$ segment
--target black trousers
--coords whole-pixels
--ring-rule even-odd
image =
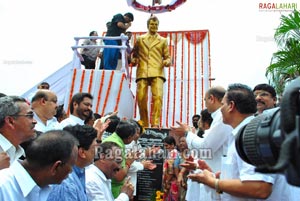
[[[84,61],[81,61],[81,64],[85,66],[85,69],[95,69],[95,62],[97,61],[90,60],[87,56],[83,54],[82,56],[84,59]]]

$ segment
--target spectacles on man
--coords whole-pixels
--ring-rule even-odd
[[[13,117],[18,117],[22,116],[26,117],[30,119],[33,119],[34,115],[33,113],[29,113],[27,114],[22,114],[10,115]]]

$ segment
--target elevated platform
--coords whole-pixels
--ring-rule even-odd
[[[209,30],[194,30],[190,31],[177,31],[159,32],[162,36],[167,38],[169,42],[169,48],[172,59],[172,66],[165,69],[166,81],[164,85],[164,89],[163,110],[160,122],[161,127],[167,128],[173,125],[176,125],[176,121],[191,123],[192,115],[200,113],[204,106],[203,97],[205,92],[211,85],[210,43],[209,34]],[[76,48],[83,47],[78,45],[80,39],[85,39],[91,37],[75,37],[76,45],[72,47],[74,51],[74,56],[73,61],[69,63],[50,76],[40,81],[46,81],[51,85],[50,89],[58,94],[59,104],[64,104],[65,110],[68,111],[69,100],[76,92],[89,92],[94,96],[93,105],[93,110],[101,115],[118,110],[120,117],[133,118],[139,120],[139,113],[135,96],[136,92],[135,73],[137,67],[129,67],[128,75],[126,75],[124,69],[125,57],[124,52],[126,47],[123,40],[122,45],[118,47],[121,51],[122,55],[122,71],[84,70],[80,62],[80,56]],[[132,47],[138,36],[145,32],[134,32],[131,41]],[[34,86],[21,96],[28,97],[28,95],[36,91],[36,86]],[[149,91],[149,100],[148,105],[150,113],[151,111],[151,94]],[[106,37],[97,37],[97,39],[103,39]],[[106,47],[109,48],[117,48],[115,47]],[[120,39],[125,39],[120,36]]]

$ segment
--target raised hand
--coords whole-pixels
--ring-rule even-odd
[[[122,187],[121,188],[121,193],[123,193],[127,194],[130,199],[133,198],[134,186],[130,181],[130,177],[129,177],[127,178],[126,178],[124,183]]]
[[[202,183],[207,185],[209,184],[213,184],[216,179],[214,173],[211,172],[205,169],[201,172],[192,174],[189,174],[188,177],[189,178],[193,181],[195,181],[199,183]]]
[[[152,170],[156,168],[157,166],[157,165],[153,163],[153,162],[149,160],[146,160],[141,162],[143,165],[145,169]]]
[[[187,132],[191,129],[190,128],[187,124],[179,122],[180,121],[176,121],[176,122],[179,126],[177,127],[173,126],[169,127],[171,128],[171,132],[178,136],[184,136],[185,132]]]
[[[186,160],[184,163],[180,164],[180,166],[185,168],[190,171],[192,170],[196,170],[198,165],[194,161],[190,161]]]
[[[198,160],[198,165],[199,169],[204,170],[205,169],[211,172],[214,172],[212,170],[204,160]]]

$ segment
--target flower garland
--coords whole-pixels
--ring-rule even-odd
[[[195,115],[197,113],[196,109],[197,101],[196,102],[197,98],[197,83],[198,85],[197,78],[197,68],[198,70],[197,65],[197,56],[196,58],[197,52],[197,47],[198,46],[194,45],[194,106],[193,110]]]
[[[208,54],[208,59],[209,65],[208,63],[209,71],[209,76],[210,82],[209,83],[211,87],[211,80],[212,82],[211,75],[211,62],[210,47],[210,36],[209,31],[207,36],[208,38],[208,52],[209,56]]]
[[[97,102],[96,111],[99,112],[100,99],[102,92],[103,87],[104,85],[105,71],[102,71],[102,74],[100,84],[98,95],[97,98],[98,96]],[[105,114],[101,113],[102,116]]]
[[[176,97],[176,80],[175,82],[177,75],[177,61],[176,63],[177,59],[177,45],[175,45],[174,56],[175,54],[174,65],[174,73],[175,71],[174,80],[174,88],[173,95],[174,93],[173,98],[173,110],[172,125],[175,125],[175,113]],[[177,44],[178,40],[178,34],[176,31],[175,36],[175,44]]]
[[[203,64],[204,60],[203,62],[203,55],[204,57],[203,52],[201,52],[201,65],[202,75],[203,75],[201,79],[202,90],[202,94],[204,94],[205,93],[204,88],[204,73]],[[201,43],[201,51],[203,51],[203,43]]]
[[[170,95],[169,90],[170,92],[170,82],[171,66],[170,68],[169,66],[168,71],[169,78],[167,84],[168,82],[167,90],[168,88],[167,99],[167,104],[166,119],[169,119],[169,109]],[[172,34],[170,34],[169,52],[172,53]],[[169,127],[168,123],[166,123],[166,127]],[[173,59],[172,56],[173,56],[171,53],[170,57],[171,55],[171,60]],[[167,120],[166,122],[168,122]]]
[[[184,76],[183,71],[184,73],[184,35],[182,32],[182,46],[181,50],[182,48],[181,63],[181,80],[183,80]],[[183,82],[181,82],[180,95],[180,111],[183,111]],[[180,112],[180,122],[182,122],[182,116],[183,116],[182,112]]]
[[[92,72],[90,74],[89,85],[88,89],[88,93],[91,93],[92,84],[93,82],[94,70],[89,71]]]
[[[186,118],[187,118],[186,122],[189,122],[190,114],[190,94],[189,96],[190,92],[190,75],[191,71],[190,66],[191,68],[190,61],[190,51],[191,53],[190,48],[191,44],[189,39],[188,41],[188,76],[187,85],[188,83],[187,92],[187,113]]]
[[[130,71],[129,75],[130,73],[129,80],[129,87],[131,90],[132,77],[133,69],[134,65],[133,67],[131,63],[129,66],[130,66]],[[134,99],[134,112],[133,117],[136,118],[137,108],[137,101],[135,96]],[[136,42],[136,38],[137,40],[138,35],[141,35],[137,33],[138,34],[134,35],[133,40],[133,44],[137,43]]]
[[[82,92],[83,84],[84,86],[85,72],[87,71],[83,70],[82,69],[81,81],[80,85],[79,92]]]
[[[71,100],[73,95],[75,82],[76,79],[77,69],[75,68],[74,67],[73,76],[71,87],[69,96],[69,100]],[[67,111],[67,115],[71,114],[70,113],[70,108],[68,107]]]
[[[147,5],[147,6],[140,3],[136,0],[127,0],[128,5],[131,6],[136,9],[140,11],[142,11],[152,13],[157,13],[170,12],[174,10],[179,6],[186,2],[186,0],[176,0],[173,2],[172,2],[173,4],[162,5],[156,6],[152,5],[154,6]],[[154,3],[161,3],[161,1],[157,1]]]
[[[118,111],[119,101],[120,103],[120,97],[123,87],[123,83],[125,78],[125,74],[123,72],[122,77],[120,83],[118,95],[116,100],[116,104],[114,110],[112,111]]]
[[[202,43],[202,42],[204,39],[208,30],[204,30],[200,31],[190,31],[185,34],[186,37],[188,41],[189,41],[193,44],[197,44]]]
[[[130,68],[129,73],[129,88],[131,88],[132,77],[133,69],[134,66],[130,63],[129,66],[130,67],[129,70]],[[132,40],[134,45],[136,42],[137,35],[134,35],[134,38],[133,36],[131,42]]]
[[[111,90],[112,83],[115,71],[112,71],[111,74],[108,86],[106,93],[104,104],[102,110],[102,114],[104,114],[108,100],[109,94]]]

